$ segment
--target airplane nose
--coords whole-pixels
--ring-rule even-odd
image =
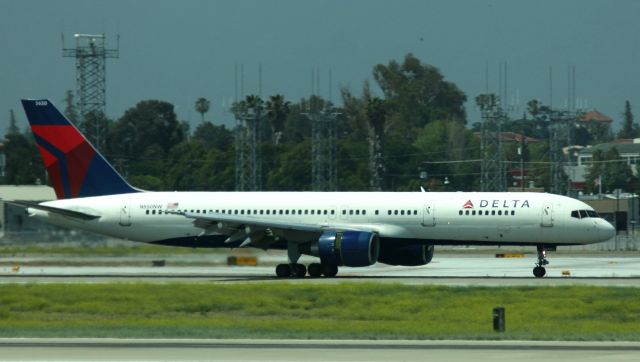
[[[601,220],[598,224],[598,233],[600,237],[601,240],[604,241],[608,240],[614,237],[616,232],[614,227],[608,222],[604,220]]]

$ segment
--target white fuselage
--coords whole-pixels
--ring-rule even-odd
[[[430,244],[485,244],[490,245],[513,244],[531,245],[542,244],[554,245],[595,243],[609,239],[613,234],[613,227],[603,219],[596,217],[572,218],[572,211],[593,209],[580,201],[559,195],[535,193],[496,193],[454,192],[442,193],[420,192],[141,192],[137,193],[59,200],[42,203],[46,205],[99,215],[96,220],[84,221],[40,210],[28,209],[33,216],[61,226],[86,230],[115,237],[142,242],[156,242],[164,240],[175,240],[177,246],[182,239],[196,240],[203,235],[221,233],[194,225],[194,220],[172,212],[179,211],[213,216],[220,214],[284,223],[315,225],[330,229],[366,229],[377,233],[383,239],[399,239],[418,240]]]

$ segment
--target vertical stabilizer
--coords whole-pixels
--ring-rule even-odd
[[[92,145],[88,141],[71,122],[67,120],[49,100],[21,100],[47,171],[51,183],[55,190],[58,199],[98,196],[137,192],[141,191],[129,185]]]

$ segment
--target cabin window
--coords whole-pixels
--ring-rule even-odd
[[[331,215],[334,215],[335,214],[335,210],[331,210]]]
[[[474,210],[472,210],[472,215],[476,215],[476,211]]]
[[[416,210],[414,210],[414,215],[417,215],[418,213],[418,211]]]
[[[470,211],[469,213],[469,210],[466,210],[465,213],[465,215],[469,215]]]
[[[502,210],[498,210],[498,215],[502,215]]]
[[[398,210],[394,210],[394,215],[398,215]]]
[[[328,214],[327,210],[323,210],[323,214],[326,215]]]
[[[156,210],[152,210],[152,214],[156,215],[154,214],[156,214]]]
[[[308,215],[308,209],[305,209],[304,212],[305,215]]]
[[[282,215],[283,214],[283,210],[279,210],[279,214]]]
[[[342,214],[345,215],[346,215],[346,210],[342,210]]]
[[[392,213],[392,211],[390,210],[388,210],[388,215],[391,215]]]
[[[146,210],[146,214],[149,214],[149,210]]]
[[[401,210],[400,214],[403,215],[404,215],[404,210]]]
[[[459,215],[463,215],[463,211],[461,210],[459,210]]]
[[[375,215],[379,215],[379,210],[375,210]]]
[[[349,215],[353,215],[353,210],[349,210]]]
[[[366,215],[366,210],[363,210],[362,213],[362,215]]]
[[[513,209],[511,212],[512,217],[513,216],[515,215],[515,211]]]

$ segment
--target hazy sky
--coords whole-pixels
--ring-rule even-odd
[[[311,69],[316,66],[321,72],[321,95],[328,98],[328,69],[333,73],[333,100],[339,102],[339,87],[348,87],[358,94],[364,81],[370,78],[373,65],[401,59],[409,52],[440,69],[447,79],[456,83],[468,96],[469,125],[476,121],[477,113],[473,106],[474,97],[485,90],[485,68],[489,66],[490,91],[498,92],[498,68],[500,61],[508,64],[508,91],[511,103],[522,113],[528,100],[536,98],[549,103],[549,66],[553,68],[553,105],[563,106],[567,98],[567,71],[569,64],[576,67],[576,96],[619,122],[625,99],[640,117],[639,79],[640,51],[639,35],[640,1],[560,0],[545,1],[490,0],[424,1],[321,0],[143,1],[18,1],[0,0],[0,135],[7,129],[9,109],[14,109],[23,128],[26,124],[19,98],[47,97],[61,106],[65,90],[75,88],[75,59],[62,57],[60,33],[66,34],[66,45],[71,48],[74,33],[106,33],[111,46],[116,46],[116,34],[120,34],[120,58],[107,61],[107,115],[115,119],[142,99],[162,99],[173,103],[180,118],[196,124],[200,117],[193,109],[194,100],[202,96],[211,99],[213,110],[206,118],[228,123],[232,119],[222,106],[234,97],[234,64],[243,64],[245,71],[244,94],[258,92],[258,64],[263,68],[263,96],[279,93],[294,101],[309,95],[311,88]]]

